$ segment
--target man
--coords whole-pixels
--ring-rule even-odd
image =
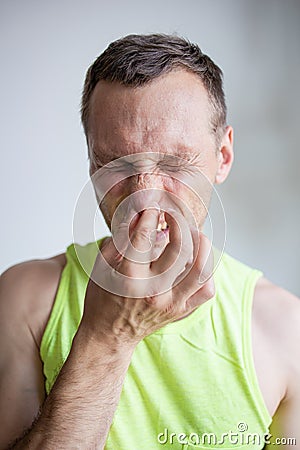
[[[1,415],[0,448],[28,449],[134,449],[243,448],[257,449],[282,444],[286,448],[300,448],[300,357],[300,304],[297,298],[265,279],[260,272],[247,267],[225,254],[214,271],[209,243],[202,230],[213,183],[220,184],[227,178],[233,161],[233,129],[227,125],[221,71],[197,46],[178,37],[162,35],[133,35],[113,42],[88,70],[82,99],[82,119],[87,139],[90,162],[90,171],[99,205],[107,223],[112,229],[113,237],[98,242],[101,252],[96,251],[93,243],[83,247],[70,245],[65,253],[46,260],[25,262],[8,269],[1,278],[0,351]]]

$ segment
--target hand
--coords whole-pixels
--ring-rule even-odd
[[[84,313],[81,325],[92,332],[94,337],[111,337],[119,342],[135,345],[145,337],[168,323],[179,319],[189,314],[196,308],[214,295],[214,284],[211,276],[213,268],[211,246],[209,240],[197,230],[191,232],[183,216],[174,210],[164,213],[169,227],[167,231],[157,232],[160,213],[158,209],[152,208],[143,211],[134,227],[128,241],[128,223],[121,223],[114,238],[107,239],[97,257],[87,288]],[[159,256],[154,259],[153,255],[160,246]],[[168,240],[167,246],[163,234]]]

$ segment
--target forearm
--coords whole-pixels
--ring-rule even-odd
[[[70,354],[45,402],[39,417],[29,434],[14,446],[13,450],[30,449],[51,449],[55,448],[74,449],[103,449],[116,408],[118,404],[124,380],[131,358],[133,349],[124,348],[108,339],[95,341],[88,338],[85,333],[79,331],[75,337]]]

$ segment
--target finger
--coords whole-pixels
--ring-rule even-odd
[[[208,300],[214,297],[215,293],[215,286],[213,277],[211,277],[206,283],[201,286],[199,290],[194,293],[186,302],[186,308],[187,312],[190,312]]]
[[[124,256],[128,246],[130,242],[130,235],[131,231],[136,225],[138,221],[139,216],[133,209],[131,202],[127,203],[121,202],[114,213],[111,223],[111,230],[114,244],[119,254],[118,260],[122,260]]]
[[[107,276],[107,273],[111,272],[114,267],[116,263],[118,252],[111,237],[109,237],[102,241],[99,248],[92,270],[90,275],[90,279],[99,286],[102,286],[103,276]]]
[[[99,249],[101,254],[98,259],[103,259],[114,269],[117,265],[123,258],[128,245],[129,240],[128,231],[128,222],[123,222],[119,224],[117,231],[115,229],[112,237],[105,238],[102,242]]]
[[[151,264],[151,270],[155,275],[167,273],[173,276],[173,281],[184,269],[188,261],[191,260],[193,253],[193,242],[190,229],[186,220],[182,214],[180,214],[174,210],[165,213],[168,226],[168,234],[169,242],[158,259]]]
[[[99,249],[99,253],[97,257],[99,261],[104,259],[110,266],[114,267],[116,262],[117,262],[120,255],[118,250],[115,245],[115,243],[112,237],[107,237],[102,241],[100,246]]]
[[[149,270],[154,246],[156,239],[156,235],[160,212],[158,208],[154,207],[143,211],[130,237],[127,248],[125,252],[125,256],[120,266],[122,272],[134,277],[142,277],[149,278]]]
[[[183,306],[189,298],[195,295],[199,290],[199,304],[201,303],[201,291],[208,282],[212,278],[214,266],[213,252],[211,243],[207,237],[202,233],[199,234],[199,248],[194,262],[188,274],[183,278],[176,280],[177,285],[173,288],[174,296],[178,303],[182,302]],[[212,285],[208,284],[206,288],[208,292]],[[202,290],[203,295],[206,290]],[[193,305],[195,301],[193,298]]]

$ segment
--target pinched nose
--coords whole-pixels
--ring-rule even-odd
[[[164,194],[164,186],[163,182],[162,177],[154,174],[144,173],[146,174],[140,174],[132,178],[135,178],[131,181],[130,190],[130,201],[134,209],[139,212],[152,206],[155,204],[160,204],[161,201]]]
[[[163,186],[163,177],[160,175],[153,173],[140,173],[133,177],[132,176],[132,181],[131,183],[133,188],[138,189],[158,188],[162,188]]]
[[[146,209],[159,206],[162,202],[163,194],[163,189],[148,188],[146,189],[138,189],[131,193],[129,197],[130,205],[136,212],[140,212]]]

